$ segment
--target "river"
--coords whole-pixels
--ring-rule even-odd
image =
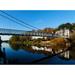
[[[20,45],[15,46],[17,47],[13,46],[12,46],[8,43],[2,43],[0,49],[1,47],[1,52],[2,50],[3,54],[5,49],[5,56],[3,57],[0,56],[0,64],[75,64],[75,51],[74,50],[70,51],[72,50],[64,52],[58,55],[51,57],[48,56],[52,54],[52,52],[51,48],[43,47],[32,46],[30,47],[27,46],[26,48],[26,46],[22,47],[24,46],[20,47]]]

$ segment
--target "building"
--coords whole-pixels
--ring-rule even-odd
[[[42,39],[44,37],[38,36],[32,36],[32,39]]]
[[[55,32],[55,34],[59,36],[60,37],[69,38],[70,36],[71,31],[69,29],[63,28],[65,29],[61,29]]]

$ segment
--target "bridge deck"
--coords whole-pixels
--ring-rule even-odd
[[[52,37],[55,36],[53,37],[57,36],[49,33],[40,32],[36,31],[30,31],[18,30],[10,29],[6,29],[0,28],[0,35],[18,35],[31,36],[43,36],[48,37]]]

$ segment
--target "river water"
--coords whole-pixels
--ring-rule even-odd
[[[5,52],[5,56],[1,57],[3,56],[0,56],[0,64],[75,64],[75,51],[74,50],[70,51],[72,50],[68,51],[67,51],[55,56],[50,56],[52,57],[48,56],[52,54],[52,52],[51,48],[47,47],[49,48],[45,47],[39,47],[35,46],[27,47],[29,46],[25,47],[27,46],[22,47],[24,46],[20,47],[20,45],[15,46],[17,47],[13,46],[12,46],[8,43],[2,43],[0,48],[2,49],[0,49],[4,54]]]

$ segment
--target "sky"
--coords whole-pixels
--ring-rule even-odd
[[[68,11],[64,10],[12,10],[8,11],[9,10],[5,11],[3,11],[23,21],[27,23],[40,29],[47,28],[47,27],[54,28],[58,27],[59,25],[65,23],[70,22],[71,23],[75,23],[75,11],[73,10],[66,10]],[[34,28],[31,29],[21,26],[20,25],[5,18],[0,15],[0,28],[14,29],[21,30],[31,30],[36,28]],[[7,16],[4,14],[4,13],[0,12],[0,14]]]
[[[8,13],[10,15],[23,21],[29,24],[38,28],[38,29],[49,28],[55,28],[64,23],[69,23],[67,22],[71,23],[75,23],[75,11],[73,10],[8,10],[10,11],[6,10],[4,12]],[[6,15],[0,11],[0,28],[12,29],[21,30],[29,31],[30,30],[36,30],[33,28],[29,29],[29,28],[24,27],[16,23],[11,21],[6,18],[1,16],[1,15],[8,16]],[[6,37],[2,36],[2,39],[5,39],[3,38],[7,39],[10,37],[6,36],[4,36]]]

